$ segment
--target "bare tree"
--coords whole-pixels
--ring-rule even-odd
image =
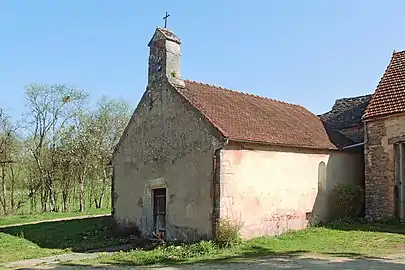
[[[54,177],[55,159],[54,159],[57,130],[64,125],[74,116],[74,112],[77,108],[82,106],[88,95],[81,90],[70,87],[66,85],[37,85],[33,84],[26,87],[25,95],[26,93],[27,104],[30,109],[31,120],[29,124],[31,129],[33,142],[31,149],[32,157],[33,155],[40,179],[42,209],[46,212],[48,199],[49,199],[49,211],[55,211],[56,199],[54,185],[53,181]]]
[[[17,155],[17,151],[16,147],[17,143],[16,130],[17,128],[12,123],[9,117],[5,114],[3,110],[0,110],[0,171],[1,190],[0,203],[3,209],[4,214],[8,214],[8,182],[11,182],[11,206],[12,212],[14,209],[14,191],[16,176],[15,171],[13,165],[16,161]]]
[[[110,198],[111,178],[111,170],[109,164],[113,148],[117,143],[130,117],[130,108],[127,103],[119,100],[103,98],[93,107],[89,107],[87,101],[88,95],[81,90],[65,85],[41,85],[33,84],[27,86],[25,90],[26,103],[28,110],[24,116],[22,129],[0,110],[0,214],[7,214],[25,210],[24,205],[29,202],[29,211],[33,213],[38,211],[37,205],[41,211],[69,211],[73,208],[83,211],[87,208],[102,208]]]
[[[96,149],[95,158],[93,165],[96,183],[91,186],[95,191],[96,198],[94,200],[96,208],[102,208],[102,203],[108,187],[111,186],[111,170],[109,163],[113,149],[117,143],[127,123],[130,116],[130,108],[128,104],[120,100],[110,100],[104,97],[98,102],[96,110],[92,117],[94,122],[93,127],[96,133],[101,135],[94,138],[94,149]]]

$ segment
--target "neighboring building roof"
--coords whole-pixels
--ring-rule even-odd
[[[324,126],[324,123],[315,115],[300,105],[295,105],[271,99],[234,91],[211,85],[190,81],[185,81],[185,87],[176,87],[180,94],[187,100],[211,122],[223,135],[231,140],[257,142],[296,147],[323,149],[336,149],[354,142],[338,132]]]
[[[366,110],[363,116],[363,119],[367,119],[379,116],[385,116],[390,114],[401,113],[405,112],[405,50],[400,52],[394,52],[389,64],[384,73]]]
[[[321,119],[327,123],[333,128],[337,130],[341,130],[362,124],[362,116],[372,97],[372,94],[368,95],[353,97],[337,99],[331,110],[319,116]]]

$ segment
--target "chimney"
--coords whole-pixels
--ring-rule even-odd
[[[180,47],[181,41],[174,33],[169,30],[165,28],[157,28],[153,36],[148,45],[150,48],[149,62],[148,73],[148,84],[166,76],[170,83],[182,86],[184,86],[184,82],[181,78],[181,58]]]

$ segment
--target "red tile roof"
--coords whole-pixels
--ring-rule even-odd
[[[192,81],[185,81],[185,87],[177,87],[178,92],[198,110],[226,137],[232,140],[248,141],[298,147],[324,149],[337,149],[338,143],[331,143],[333,137],[350,145],[351,141],[338,132],[332,131],[326,128],[323,123],[318,117],[301,106],[266,98],[234,91],[215,86],[200,83]]]
[[[394,52],[389,64],[384,73],[366,110],[363,116],[363,119],[367,119],[379,116],[385,116],[390,114],[401,113],[405,112],[405,50],[400,52]]]

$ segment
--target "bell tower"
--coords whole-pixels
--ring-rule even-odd
[[[180,47],[181,41],[174,33],[167,29],[158,27],[148,45],[150,49],[149,59],[148,74],[148,84],[164,76],[173,84],[184,86],[184,83],[181,78],[181,58]]]

